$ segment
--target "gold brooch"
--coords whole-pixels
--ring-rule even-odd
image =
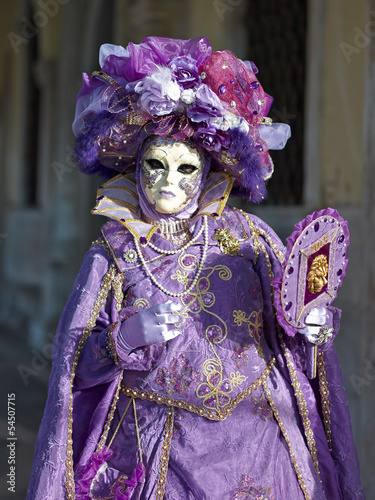
[[[236,255],[243,256],[239,253],[240,245],[240,241],[232,236],[230,232],[229,228],[217,229],[212,239],[219,241],[219,248],[224,254],[233,256]]]

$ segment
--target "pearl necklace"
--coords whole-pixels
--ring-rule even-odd
[[[138,240],[134,235],[133,237],[137,253],[147,274],[153,283],[163,292],[167,295],[174,297],[181,297],[191,292],[195,286],[202,272],[204,263],[206,256],[208,248],[208,233],[207,216],[203,216],[203,224],[199,234],[201,234],[204,228],[204,243],[202,252],[202,256],[198,266],[197,272],[191,284],[185,291],[177,293],[172,292],[168,290],[156,280],[155,276],[151,272],[147,266],[146,262],[143,256]],[[198,235],[193,239],[196,240]],[[192,244],[192,239],[189,243]]]
[[[169,250],[165,250],[161,249],[155,245],[150,241],[149,243],[148,241],[148,246],[154,250],[159,253],[170,255],[181,253],[188,249],[189,247],[195,243],[202,233],[204,228],[204,224],[197,233],[195,237],[191,239],[184,245],[180,247],[173,249]]]

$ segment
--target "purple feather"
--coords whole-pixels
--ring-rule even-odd
[[[238,129],[234,129],[230,131],[231,141],[231,146],[228,151],[231,155],[235,155],[240,160],[236,167],[237,172],[243,171],[241,175],[241,184],[235,181],[232,193],[235,196],[245,196],[253,203],[258,203],[262,201],[266,198],[266,187],[264,179],[262,177],[262,166],[260,157],[251,138],[246,134]]]
[[[111,130],[118,122],[119,117],[118,114],[103,111],[90,116],[86,116],[85,131],[79,135],[76,139],[74,154],[74,158],[79,168],[83,173],[91,175],[96,174],[108,180],[119,173],[115,170],[107,167],[101,164],[98,159],[99,147],[99,142],[110,135]]]

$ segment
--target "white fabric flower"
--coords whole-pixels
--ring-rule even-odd
[[[191,105],[195,100],[195,93],[194,89],[186,89],[182,91],[181,96],[181,101],[187,105]]]
[[[171,81],[166,85],[166,93],[169,98],[175,101],[176,101],[180,98],[181,92],[179,85],[178,86],[177,82]]]
[[[241,123],[243,120],[242,118],[228,111],[226,111],[221,119],[217,121],[217,125],[216,126],[222,130],[225,131],[229,129],[236,128],[240,127]]]

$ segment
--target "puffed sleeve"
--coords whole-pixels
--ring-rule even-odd
[[[99,313],[96,318],[95,323],[86,341],[79,358],[76,370],[75,381],[75,388],[80,390],[110,382],[119,375],[122,370],[130,370],[149,371],[162,354],[164,348],[160,345],[146,346],[135,349],[130,352],[125,352],[118,346],[117,339],[121,323],[138,312],[134,307],[123,307],[121,298],[122,290],[122,274],[116,269],[117,278],[114,278],[112,289],[105,301],[101,306]]]

